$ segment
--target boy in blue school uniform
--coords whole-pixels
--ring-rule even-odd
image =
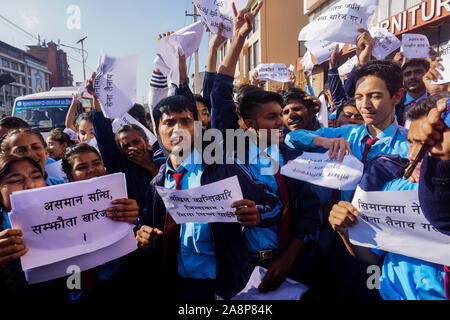
[[[382,272],[379,292],[384,300],[440,300],[445,299],[444,280],[444,266],[397,254],[354,245],[349,242],[347,229],[356,223],[357,210],[348,202],[342,201],[333,207],[329,220],[334,229],[338,232],[349,251],[353,256],[370,264],[382,264]],[[406,180],[402,178],[410,163],[414,160],[422,145],[422,141],[418,138],[421,122],[436,102],[431,97],[411,107],[406,116],[411,122],[408,138],[410,145],[408,160],[396,155],[380,155],[368,161],[365,167],[360,186],[364,191],[392,191],[419,190],[420,167],[417,167],[410,179]]]
[[[169,153],[168,159],[150,185],[147,194],[147,208],[142,217],[143,228],[148,230],[145,236],[137,238],[139,246],[150,241],[155,244],[154,251],[161,257],[163,281],[169,298],[188,300],[212,300],[217,295],[225,299],[231,298],[244,288],[254,267],[244,241],[242,228],[267,227],[278,222],[279,216],[266,217],[278,203],[278,199],[266,191],[265,185],[253,181],[247,172],[235,164],[205,164],[198,150],[191,151],[194,145],[194,121],[198,120],[197,109],[193,102],[182,96],[174,96],[162,100],[153,111],[157,132],[163,146]],[[232,206],[235,210],[239,223],[186,223],[177,226],[168,214],[164,204],[156,190],[155,185],[175,189],[188,189],[222,180],[237,175],[244,199],[234,202]],[[189,137],[182,133],[188,131]],[[162,232],[162,237],[156,239]],[[183,154],[180,158],[176,155]]]
[[[254,179],[267,185],[270,191],[281,199],[282,205],[275,210],[274,214],[282,212],[282,217],[280,223],[267,228],[259,228],[245,229],[246,243],[255,263],[269,269],[258,289],[264,292],[278,288],[288,275],[296,280],[311,285],[311,255],[314,241],[317,237],[320,222],[319,207],[319,200],[309,184],[282,176],[278,168],[302,154],[286,147],[283,143],[283,129],[284,125],[281,115],[282,97],[276,93],[256,89],[245,94],[240,102],[240,111],[247,128],[259,138],[259,145],[250,139],[244,150],[244,158],[240,153],[239,146],[235,147],[234,154],[243,168],[249,171]],[[233,90],[234,70],[246,36],[251,29],[251,24],[244,20],[245,10],[236,15],[235,34],[227,54],[216,76],[211,95],[211,119],[212,127],[221,131],[226,138],[225,146],[235,137],[227,137],[226,133],[227,129],[239,130],[239,118],[233,98]],[[267,130],[267,138],[262,137],[260,129]],[[265,149],[260,151],[261,144],[265,144]],[[253,12],[248,16],[253,17],[257,13]]]

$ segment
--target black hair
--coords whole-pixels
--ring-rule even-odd
[[[192,113],[195,121],[199,120],[198,119],[198,113],[196,105],[192,101],[185,97],[180,95],[174,95],[176,96],[171,96],[164,99],[159,102],[153,109],[153,116],[156,128],[154,128],[155,132],[158,132],[159,123],[161,118],[164,113],[168,115],[171,113],[180,113],[184,111]]]
[[[88,111],[90,112],[87,112],[79,114],[75,122],[75,130],[78,131],[79,126],[82,121],[87,121],[92,123],[92,112]]]
[[[346,101],[338,108],[337,109],[336,115],[336,119],[338,119],[340,114],[341,114],[344,108],[344,107],[349,106],[356,108],[356,102],[355,98],[351,98]]]
[[[0,139],[0,146],[1,152],[6,153],[4,154],[9,154],[11,150],[11,146],[8,144],[8,140],[15,135],[23,133],[28,133],[34,135],[39,138],[39,139],[42,143],[44,148],[48,147],[43,137],[39,131],[35,129],[27,128],[20,128],[9,132],[9,133],[1,138]]]
[[[403,87],[403,76],[400,67],[395,63],[391,61],[383,60],[373,60],[369,62],[358,66],[355,72],[355,85],[358,80],[366,76],[372,75],[381,79],[385,82],[387,88],[390,93],[391,97]]]
[[[69,148],[62,158],[62,164],[61,162],[62,170],[66,175],[67,177],[71,177],[72,175],[72,166],[71,159],[78,154],[91,152],[96,154],[100,159],[102,159],[97,149],[91,146],[86,143],[79,143]]]
[[[270,102],[278,102],[282,107],[283,103],[283,99],[281,95],[275,92],[266,91],[262,90],[255,90],[248,92],[244,95],[240,104],[239,105],[239,109],[243,119],[255,118],[256,115],[261,104],[264,104]]]
[[[67,147],[69,147],[75,144],[75,142],[71,140],[69,135],[67,133],[63,132],[63,130],[59,128],[55,128],[51,130],[49,135],[48,138],[61,144],[66,143],[67,145]]]
[[[207,107],[208,111],[212,110],[211,109],[211,107],[209,103],[202,95],[198,94],[194,94],[194,98],[196,102],[199,102],[203,104]]]
[[[238,105],[240,105],[245,95],[251,92],[256,91],[264,91],[260,87],[248,84],[246,84],[239,87],[236,92],[236,101]]]
[[[428,71],[430,67],[430,63],[425,59],[419,58],[415,58],[411,59],[408,59],[404,65],[402,67],[402,72],[404,72],[407,67],[415,67],[420,66],[424,68],[426,72]]]
[[[121,133],[128,132],[132,130],[136,131],[140,137],[141,136],[147,143],[149,141],[148,137],[143,129],[139,126],[135,124],[128,124],[124,125],[117,131],[115,135],[115,139],[118,145],[118,138]]]
[[[450,92],[442,92],[435,94],[421,100],[412,106],[408,108],[405,115],[406,119],[413,121],[421,118],[427,116],[430,110],[436,107],[437,102],[442,99],[450,97]]]
[[[315,107],[314,101],[310,100],[304,100],[307,96],[306,92],[298,88],[290,88],[283,96],[283,107],[288,105],[294,102],[298,102],[304,105],[306,108],[310,109]]]
[[[140,119],[138,121],[148,129],[149,129],[147,124],[145,120],[146,118],[146,112],[144,107],[140,104],[135,103],[131,109],[128,112],[129,115],[136,119]]]
[[[20,118],[10,116],[12,117],[5,117],[0,120],[0,127],[8,128],[9,129],[28,128],[30,128],[29,124],[27,122]]]

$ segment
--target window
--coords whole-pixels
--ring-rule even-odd
[[[253,46],[254,58],[255,67],[260,64],[261,59],[260,58],[260,54],[259,41],[256,41]]]
[[[2,59],[2,65],[5,67],[9,67],[9,61],[5,59]]]
[[[20,65],[20,70],[23,74],[25,71],[24,65]]]
[[[253,46],[250,46],[248,49],[248,58],[249,60],[248,69],[249,73],[254,67],[254,59]]]

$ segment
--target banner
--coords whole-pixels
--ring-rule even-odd
[[[16,192],[11,195],[12,210],[9,215],[13,229],[22,229],[24,242],[29,250],[21,259],[22,269],[27,270],[57,262],[101,249],[111,245],[126,236],[133,227],[130,223],[116,222],[107,217],[107,208],[112,207],[111,200],[127,197],[125,177],[123,173],[117,173],[88,180]]]
[[[365,192],[359,186],[355,193],[352,204],[359,211],[358,224],[348,229],[351,243],[362,246],[383,250],[442,265],[450,265],[450,237],[437,231],[426,219],[423,215],[418,197],[418,191],[395,191]]]

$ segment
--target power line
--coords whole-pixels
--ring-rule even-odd
[[[40,39],[27,31],[13,22],[8,19],[0,14],[0,18],[1,18],[15,27],[29,36],[38,41],[40,41]]]

